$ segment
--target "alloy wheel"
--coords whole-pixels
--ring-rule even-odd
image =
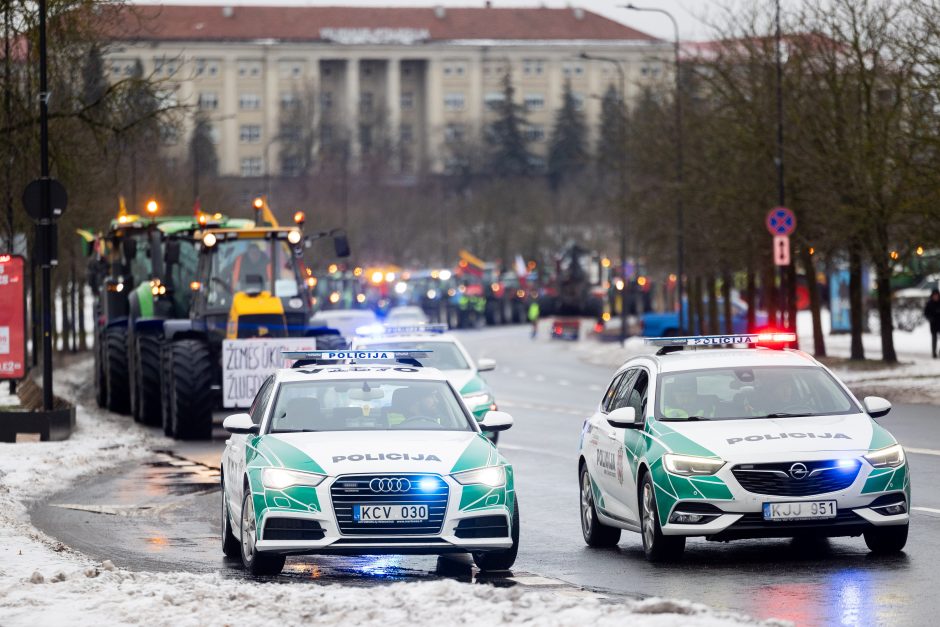
[[[590,535],[592,528],[592,511],[593,507],[592,498],[592,494],[590,484],[590,479],[586,470],[582,472],[581,491],[581,510],[582,524],[585,535]]]
[[[646,546],[651,549],[655,541],[655,526],[653,494],[651,483],[645,483],[643,490],[643,534]]]

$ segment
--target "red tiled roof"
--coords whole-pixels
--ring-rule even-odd
[[[510,40],[629,40],[656,41],[652,36],[586,10],[567,8],[445,8],[441,17],[435,8],[405,8],[233,6],[228,17],[223,6],[189,5],[125,5],[113,25],[112,38],[122,40],[237,40],[270,39],[298,41],[320,41],[320,29],[427,29],[431,40],[477,39]]]

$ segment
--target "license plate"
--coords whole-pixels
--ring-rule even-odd
[[[764,520],[773,521],[795,521],[814,520],[835,518],[837,514],[837,501],[833,500],[825,501],[811,501],[763,503],[763,514]]]
[[[356,522],[365,524],[383,522],[420,522],[428,520],[429,516],[427,505],[390,504],[374,505],[364,505],[358,504],[353,506],[353,517]]]

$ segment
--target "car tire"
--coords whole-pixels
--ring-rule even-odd
[[[579,478],[581,511],[581,526],[584,539],[588,546],[600,548],[609,548],[617,545],[621,536],[621,529],[603,524],[598,517],[596,511],[590,477],[586,465],[582,465]]]
[[[872,528],[864,532],[864,539],[866,544],[871,552],[879,554],[897,553],[903,550],[907,541],[909,528],[908,524],[883,527],[878,527]]]
[[[256,535],[256,526],[254,508],[250,489],[246,484],[242,504],[239,549],[245,569],[253,576],[273,576],[281,573],[287,557],[281,554],[257,552],[255,541]]]
[[[106,406],[109,411],[124,414],[128,414],[130,410],[130,402],[127,342],[127,328],[118,326],[108,328],[104,332],[104,368],[106,380]]]
[[[516,559],[519,547],[520,525],[520,519],[518,502],[518,498],[514,498],[511,532],[512,546],[508,549],[474,553],[472,555],[473,560],[477,567],[482,571],[502,571],[509,570],[513,565]]]
[[[223,477],[221,481],[221,523],[222,551],[227,557],[236,558],[241,555],[241,543],[232,530],[230,515],[227,505],[226,490]]]
[[[645,473],[641,485],[639,497],[641,530],[644,552],[648,560],[654,562],[666,562],[678,560],[684,552],[686,540],[685,536],[667,536],[663,535],[659,519],[654,486],[650,473]]]
[[[154,426],[160,425],[162,419],[161,354],[161,337],[152,335],[137,335],[136,340],[135,388],[137,392],[136,397],[136,413],[135,418],[145,425]]]
[[[184,339],[171,343],[168,352],[168,367],[165,373],[169,376],[167,401],[170,436],[179,439],[210,439],[212,434],[212,413],[213,405],[211,357],[206,343],[198,339]]]

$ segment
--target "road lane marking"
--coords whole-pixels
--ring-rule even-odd
[[[905,452],[910,453],[924,455],[940,456],[940,450],[931,449],[913,448],[904,447]]]
[[[589,411],[584,411],[573,408],[565,408],[550,405],[524,402],[500,399],[499,405],[511,408],[524,409],[542,412],[548,412],[579,417],[579,418],[586,418],[590,413]]]
[[[933,514],[940,515],[940,509],[924,507],[912,506],[911,509],[915,511],[920,511]]]
[[[537,374],[535,377],[535,381],[537,382],[541,382],[545,381],[545,376],[541,374]]]
[[[558,381],[559,385],[564,386],[569,386],[570,384],[570,382],[568,380],[562,379]]]
[[[602,387],[598,385],[594,384],[592,384],[587,387],[591,391],[601,391]]]
[[[500,443],[498,446],[499,450],[518,451],[536,454],[544,456],[549,456],[569,460],[573,458],[569,455],[562,454],[551,450],[531,447]]]

